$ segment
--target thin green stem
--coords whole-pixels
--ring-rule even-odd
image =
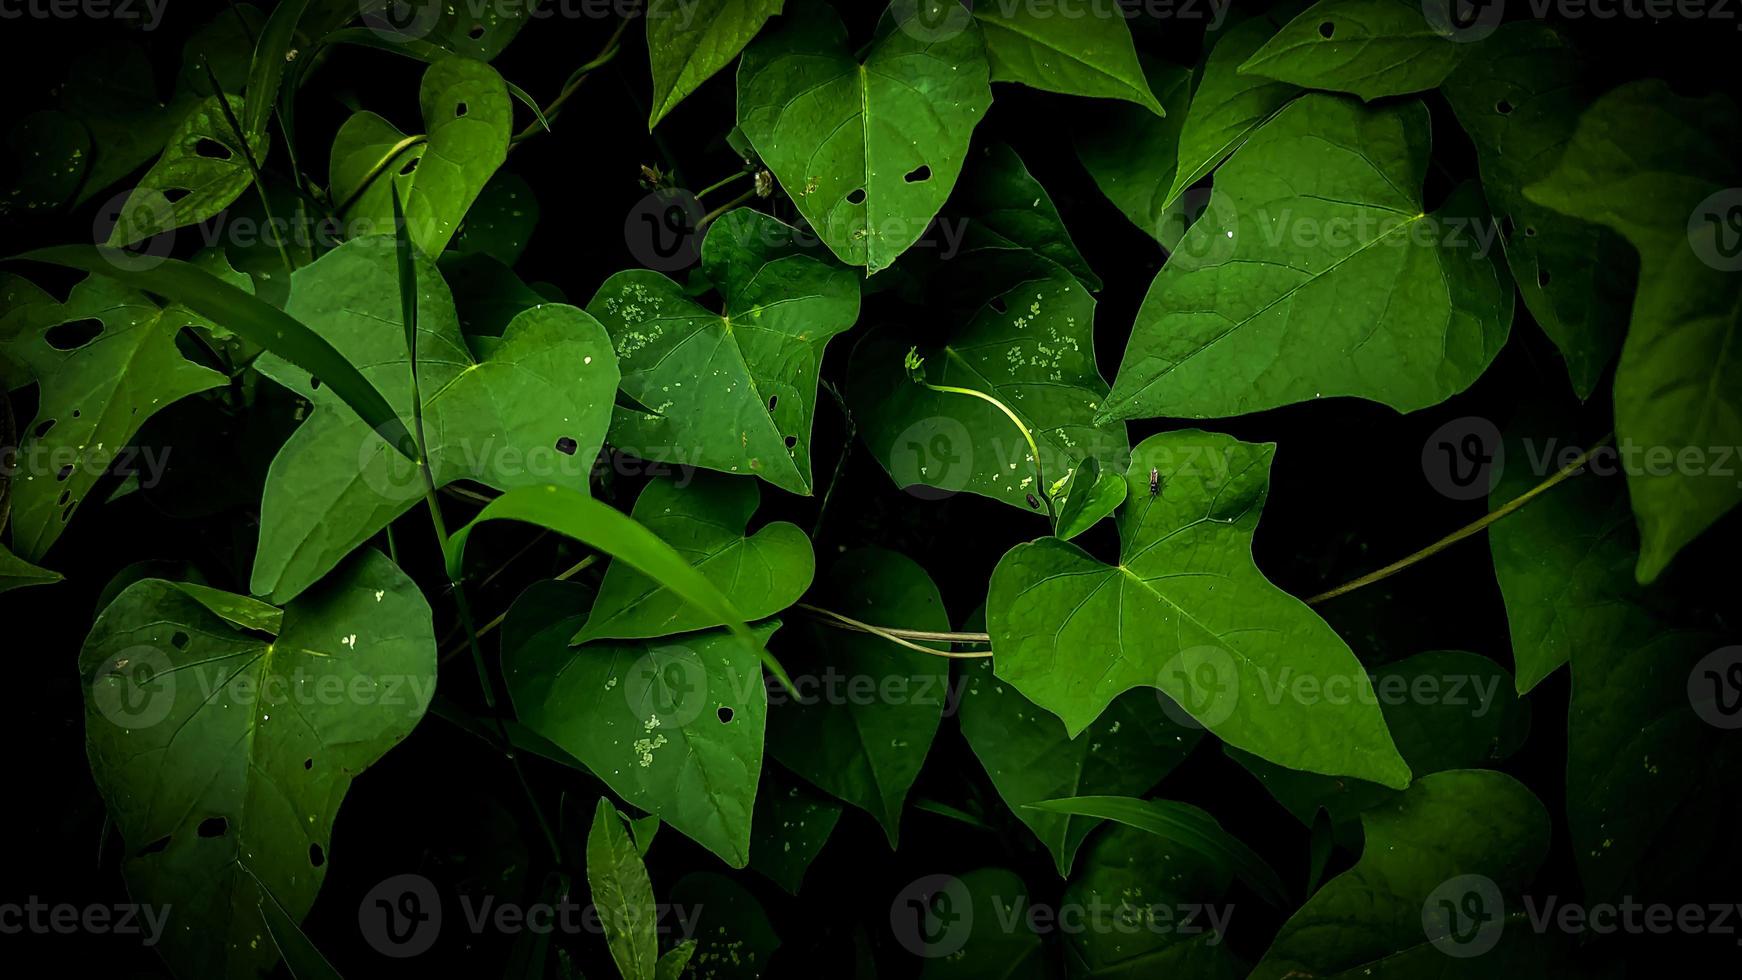
[[[753,188],[746,191],[734,199],[704,215],[697,224],[697,234],[701,234],[718,217],[738,206],[747,202],[756,196],[756,192]]]
[[[295,271],[271,208],[260,167],[252,152],[247,136],[240,122],[236,117],[208,59],[203,62],[207,77],[227,126],[236,142],[250,173],[252,183],[261,202],[263,213],[288,277]]]
[[[620,40],[632,18],[623,18],[598,55],[575,70],[571,75],[558,95],[542,112],[543,120],[535,119],[512,138],[509,148],[541,132],[548,131],[548,125],[555,120],[564,105],[591,73],[614,60],[620,50]]]
[[[1406,568],[1436,554],[1450,546],[1481,531],[1524,506],[1532,500],[1574,475],[1614,438],[1612,433],[1600,440],[1584,453],[1539,484],[1481,518],[1456,530],[1423,548],[1401,559],[1375,571],[1305,600],[1310,605],[1316,605],[1389,577]]]
[[[406,136],[393,146],[367,171],[359,184],[335,210],[335,214],[342,217],[345,213],[371,185],[394,161],[400,154],[412,147],[427,141],[427,136],[422,135]]]
[[[825,624],[836,628],[872,634],[903,647],[934,656],[955,659],[983,658],[992,656],[992,651],[947,651],[921,646],[912,640],[919,640],[935,642],[990,644],[989,634],[929,631],[884,627],[868,624],[840,613],[800,602],[793,607]]]
[[[728,185],[746,176],[750,176],[750,172],[740,170],[695,193],[695,197],[700,200],[710,193]]]
[[[923,361],[914,350],[909,350],[905,364],[913,381],[929,389],[940,392],[974,397],[992,405],[1005,415],[1018,430],[1026,441],[1035,470],[1036,490],[1039,498],[1044,504],[1051,526],[1057,530],[1057,515],[1054,507],[1051,490],[1046,481],[1040,452],[1031,431],[1016,413],[995,396],[975,389],[931,383],[923,375]]]

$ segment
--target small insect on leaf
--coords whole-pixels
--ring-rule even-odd
[[[1157,468],[1151,468],[1149,476],[1149,493],[1152,499],[1158,496],[1162,487],[1162,478]]]

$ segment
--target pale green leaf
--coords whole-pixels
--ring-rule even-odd
[[[992,577],[986,614],[997,674],[1037,704],[1059,716],[1073,737],[1087,728],[1120,693],[1135,687],[1156,687],[1224,741],[1284,765],[1334,775],[1358,776],[1401,789],[1410,777],[1373,700],[1369,677],[1344,642],[1305,604],[1274,587],[1252,562],[1251,543],[1267,491],[1273,445],[1243,443],[1226,436],[1191,429],[1152,436],[1133,450],[1126,503],[1118,515],[1122,562],[1110,567],[1071,544],[1050,537],[1019,545],[1001,559]],[[1312,704],[1266,695],[1298,674],[1350,692],[1340,703]],[[1159,493],[1150,494],[1150,471],[1159,476]]]
[[[329,168],[330,192],[349,228],[384,234],[392,230],[392,185],[399,189],[413,242],[426,254],[434,258],[444,250],[470,207],[507,155],[512,125],[512,108],[504,81],[493,68],[479,61],[455,57],[438,60],[426,70],[418,93],[426,134],[414,142],[381,116],[366,111],[353,114],[340,128],[333,141]]]
[[[658,915],[651,884],[640,854],[623,826],[622,818],[608,799],[602,797],[598,802],[586,845],[586,875],[593,903],[606,936],[611,956],[623,980],[657,980],[658,942],[657,933]]]

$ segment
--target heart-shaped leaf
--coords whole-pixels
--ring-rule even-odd
[[[631,516],[669,544],[714,584],[746,620],[762,619],[786,609],[808,589],[815,570],[811,542],[798,527],[788,522],[775,522],[746,537],[745,529],[760,499],[756,482],[712,474],[700,474],[682,485],[670,479],[655,479],[639,495]],[[578,643],[597,639],[657,637],[723,625],[723,621],[688,603],[653,579],[624,564],[614,562],[608,568],[587,622],[573,640]]]
[[[1742,446],[1742,357],[1742,280],[1735,241],[1738,224],[1742,115],[1729,97],[1686,98],[1659,80],[1623,85],[1586,108],[1555,172],[1525,189],[1526,198],[1568,215],[1602,224],[1625,236],[1641,256],[1631,323],[1616,372],[1614,394],[1615,429],[1621,446],[1646,447],[1654,458],[1682,460],[1688,452],[1705,461],[1719,447]],[[1640,527],[1639,582],[1654,581],[1679,551],[1742,499],[1742,485],[1728,467],[1655,464],[1628,467],[1628,492]]]
[[[298,921],[308,913],[322,882],[337,811],[353,778],[411,732],[429,703],[435,685],[436,653],[430,609],[415,584],[384,556],[367,550],[325,583],[288,606],[276,639],[236,628],[175,584],[151,578],[130,585],[100,614],[79,656],[87,687],[86,738],[94,778],[128,849],[123,869],[138,901],[173,907],[177,926],[165,931],[160,949],[179,973],[194,976],[257,976],[278,958],[258,909],[267,891]]]
[[[808,623],[793,633],[806,642],[789,657],[797,682],[793,695],[775,706],[770,718],[770,752],[781,764],[837,798],[873,814],[893,846],[897,842],[904,801],[927,756],[948,700],[948,661],[942,657],[910,650],[878,637]],[[937,589],[921,567],[901,554],[879,549],[860,549],[840,556],[819,584],[817,602],[862,622],[933,631],[948,630],[949,621]]]
[[[421,256],[415,261],[418,296],[419,371],[431,479],[438,488],[463,477],[500,489],[556,483],[584,489],[607,426],[618,375],[607,337],[597,322],[577,308],[550,304],[517,315],[483,361],[474,358],[461,334],[451,298],[433,262]],[[313,402],[313,412],[277,453],[267,479],[251,589],[281,602],[302,591],[353,549],[424,498],[423,476],[335,396],[327,386],[274,355],[257,362],[262,373]],[[331,343],[383,393],[402,419],[410,416],[411,383],[401,316],[394,248],[391,239],[367,238],[349,242],[295,273],[287,312]]]
[[[1303,603],[1272,586],[1252,562],[1251,542],[1268,488],[1272,445],[1243,443],[1226,436],[1187,429],[1150,437],[1133,450],[1126,503],[1120,513],[1121,563],[1107,566],[1075,546],[1052,537],[1016,546],[1001,559],[992,577],[986,613],[996,672],[1031,700],[1060,717],[1073,737],[1087,728],[1121,692],[1140,686],[1157,687],[1224,741],[1293,768],[1365,778],[1401,789],[1410,777],[1376,706],[1367,674],[1341,639]],[[1271,694],[1294,674],[1347,691],[1347,696],[1316,703]],[[1152,470],[1160,486],[1150,493]]]
[[[652,814],[740,869],[748,862],[752,816],[762,762],[767,698],[756,653],[724,629],[645,643],[602,641],[574,649],[569,642],[581,620],[576,616],[556,621],[519,647],[504,650],[504,671],[517,716],[526,726],[571,754],[629,803]],[[776,620],[751,628],[757,642],[765,642],[780,626]]]
[[[1428,112],[1419,101],[1369,109],[1345,98],[1310,94],[1291,103],[1254,134],[1219,172],[1209,205],[1149,288],[1102,418],[1217,417],[1242,414],[1322,397],[1355,395],[1407,412],[1437,403],[1468,387],[1497,355],[1509,332],[1514,299],[1504,270],[1488,255],[1494,235],[1474,186],[1460,187],[1434,215],[1423,213],[1420,190],[1427,170]]]
[[[757,795],[750,866],[770,878],[790,894],[797,895],[806,873],[828,840],[842,813],[842,804],[818,792],[777,765],[768,765],[763,768],[763,783]]]
[[[926,25],[943,23],[950,7],[960,13],[959,0],[921,0],[896,4],[862,61],[848,46],[846,30],[829,6],[815,0],[796,0],[795,9],[746,49],[738,74],[738,124],[813,228],[840,259],[875,274],[918,240],[949,195],[966,158],[970,136],[992,100],[980,28],[971,21],[936,38]]]
[[[1032,809],[1027,804],[1061,797],[1145,794],[1192,752],[1202,731],[1171,720],[1154,691],[1131,691],[1115,700],[1104,714],[1073,740],[1056,717],[1032,704],[1012,686],[994,678],[990,659],[965,662],[959,669],[964,680],[959,716],[962,733],[1009,809],[1047,846],[1061,877],[1068,877],[1078,848],[1099,823],[1098,819]]]
[[[1174,180],[1181,127],[1190,120],[1185,109],[1191,92],[1192,72],[1148,57],[1144,63],[1154,98],[1167,109],[1165,118],[1127,106],[1103,106],[1078,114],[1071,127],[1076,153],[1097,187],[1132,223],[1170,250],[1175,247],[1189,222],[1182,209],[1172,207],[1167,193]]]
[[[1240,67],[1240,72],[1308,88],[1352,93],[1367,101],[1436,88],[1472,51],[1480,21],[1463,30],[1453,25],[1450,13],[1416,0],[1321,0],[1289,22]],[[1429,13],[1438,13],[1447,23],[1435,25]],[[1502,13],[1496,8],[1491,15],[1496,20]]]
[[[651,0],[646,15],[646,37],[653,79],[653,102],[648,124],[650,130],[683,99],[737,57],[770,17],[781,12],[784,0]]]
[[[1569,42],[1543,24],[1507,24],[1485,45],[1482,57],[1469,59],[1446,81],[1442,91],[1477,148],[1485,197],[1502,223],[1504,252],[1525,305],[1563,354],[1574,389],[1582,399],[1591,396],[1619,348],[1625,331],[1637,260],[1622,237],[1577,215],[1565,215],[1525,198],[1524,185],[1555,168],[1590,97],[1579,85],[1579,68]]]
[[[852,272],[803,253],[796,230],[759,212],[739,208],[712,224],[702,245],[703,271],[723,297],[723,313],[715,313],[690,298],[683,286],[652,270],[629,270],[615,274],[602,285],[587,308],[609,331],[622,369],[622,390],[645,410],[618,407],[611,425],[612,446],[643,458],[760,477],[792,493],[810,494],[810,431],[815,408],[819,365],[828,340],[852,326],[859,313],[859,286]]]
[[[454,56],[431,63],[420,85],[419,102],[427,133],[421,137],[408,137],[381,116],[366,111],[353,114],[340,128],[332,145],[329,171],[331,196],[349,225],[364,232],[387,233],[393,226],[392,187],[397,185],[412,241],[428,256],[437,256],[445,249],[468,210],[507,155],[512,125],[512,110],[505,82],[493,68],[479,61]]]
[[[1124,15],[1118,11],[1070,15],[1048,5],[994,2],[969,6],[982,29],[993,81],[1021,83],[1039,89],[1071,95],[1131,101],[1160,116],[1166,113],[1149,89]],[[936,29],[947,29],[948,19]],[[962,12],[950,15],[965,20]]]

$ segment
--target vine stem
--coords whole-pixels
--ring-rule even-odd
[[[554,120],[562,108],[591,72],[611,62],[621,49],[619,43],[632,17],[623,17],[599,54],[573,72],[558,95],[543,111],[544,121],[535,120],[529,123],[510,140],[510,149],[540,132],[548,131],[545,124]]]
[[[958,643],[990,643],[990,634],[915,630],[884,627],[868,624],[834,611],[800,602],[793,607],[828,625],[841,629],[872,634],[906,648],[930,655],[953,659],[983,658],[993,656],[991,651],[971,651],[965,652],[943,651],[921,646],[912,640]]]
[[[696,233],[700,234],[717,218],[734,208],[751,200],[756,197],[756,192],[753,188],[741,194],[737,197],[704,215],[697,223]]]
[[[694,194],[698,200],[704,199],[706,195],[726,186],[737,180],[750,175],[750,171],[741,170],[721,179]]]
[[[1310,605],[1316,605],[1389,577],[1406,568],[1436,554],[1450,546],[1481,531],[1577,473],[1602,449],[1613,440],[1614,434],[1610,432],[1585,452],[1539,484],[1481,518],[1456,530],[1410,555],[1377,570],[1305,600]]]
[[[923,359],[919,358],[916,351],[910,350],[907,356],[906,366],[912,379],[923,387],[939,392],[970,396],[984,401],[994,406],[1010,420],[1026,441],[1035,468],[1036,494],[1045,506],[1050,524],[1056,532],[1058,521],[1051,494],[1046,483],[1040,452],[1029,428],[1014,411],[997,398],[987,393],[973,389],[932,383],[923,376]]]

